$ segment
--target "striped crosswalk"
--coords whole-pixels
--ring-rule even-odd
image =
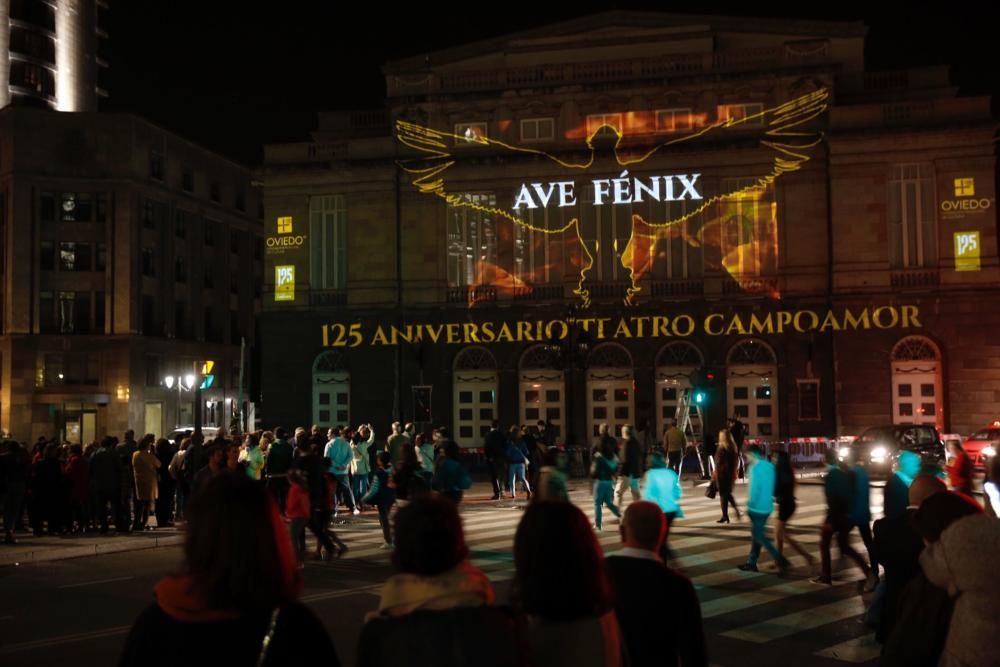
[[[722,525],[715,523],[719,516],[718,501],[705,498],[698,488],[683,501],[685,516],[674,523],[669,542],[675,558],[669,564],[691,577],[702,603],[702,613],[709,633],[757,647],[809,635],[819,639],[821,648],[812,653],[819,660],[839,661],[860,664],[878,659],[879,647],[868,628],[859,621],[866,606],[855,585],[863,576],[856,567],[835,568],[833,587],[818,586],[808,581],[814,574],[802,556],[788,554],[794,568],[788,578],[779,578],[768,568],[769,556],[763,554],[760,572],[742,572],[736,567],[746,560],[750,545],[749,524],[745,521]],[[462,510],[466,539],[473,563],[497,583],[514,578],[512,553],[513,537],[525,503],[521,501],[476,501],[464,503]],[[367,516],[338,526],[338,534],[351,546],[343,566],[387,564],[391,553],[382,549],[381,533],[374,519]],[[826,509],[821,503],[801,503],[788,532],[818,558],[819,527]],[[604,510],[604,531],[595,534],[607,554],[620,548],[617,520]],[[571,498],[593,522],[594,508],[588,489],[582,484],[571,493]],[[358,591],[379,594],[379,586],[366,586]]]

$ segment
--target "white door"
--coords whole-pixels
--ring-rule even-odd
[[[772,366],[736,366],[729,368],[727,383],[728,400],[731,413],[742,421],[746,428],[746,437],[751,438],[770,438],[778,436],[778,422],[777,405],[778,405],[776,368]]]
[[[96,441],[96,413],[90,412],[84,412],[82,415],[82,443],[87,444]],[[162,431],[153,432],[158,436],[162,436]]]
[[[350,379],[348,373],[342,371],[333,373],[319,373],[314,375],[313,394],[313,423],[325,429],[334,426],[346,426],[350,424]]]
[[[690,374],[696,369],[692,367],[662,367],[657,370],[656,395],[656,418],[655,423],[657,430],[655,434],[657,442],[661,442],[664,431],[670,421],[676,417],[677,404],[682,391],[691,388]]]
[[[534,428],[539,420],[548,421],[552,426],[552,433],[557,438],[561,438],[565,410],[564,403],[565,384],[561,372],[555,380],[551,372],[545,379],[526,379],[523,375],[520,384],[520,413],[521,423]]]
[[[457,444],[463,447],[482,447],[484,437],[490,429],[493,420],[497,418],[497,378],[495,372],[472,371],[474,372],[455,372],[454,377],[454,434]]]
[[[144,433],[152,433],[158,435],[164,434],[163,413],[163,402],[146,402],[144,408]]]
[[[892,384],[893,408],[893,424],[925,424],[939,426],[943,425],[941,402],[940,376],[936,364],[904,362],[894,362]]]
[[[591,369],[588,375],[587,392],[587,407],[588,429],[591,439],[597,438],[600,423],[608,424],[610,434],[617,438],[621,437],[621,427],[626,424],[634,424],[634,410],[633,379],[630,373],[626,374],[619,369]]]

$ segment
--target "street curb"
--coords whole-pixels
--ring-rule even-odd
[[[76,545],[64,547],[34,547],[20,548],[18,544],[10,548],[0,548],[0,566],[17,566],[27,564],[71,559],[111,553],[119,553],[151,549],[162,547],[179,545],[183,543],[184,535],[172,535],[161,537],[156,536],[137,542],[97,542],[86,545]]]

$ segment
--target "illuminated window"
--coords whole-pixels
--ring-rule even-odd
[[[720,202],[718,209],[721,232],[720,246],[723,266],[729,274],[741,276],[773,275],[777,269],[777,207],[773,185],[764,188],[754,187],[756,179],[742,178],[722,179],[721,191],[725,193],[735,193]]]
[[[63,242],[59,244],[59,269],[62,271],[91,271],[91,256],[90,245],[71,242]]]
[[[458,137],[455,141],[457,146],[483,145],[477,139],[487,138],[487,122],[473,122],[466,123],[455,124],[454,129],[454,134]]]
[[[620,134],[623,132],[623,117],[621,113],[612,113],[608,114],[592,114],[587,116],[587,137],[593,136],[602,126],[609,126],[613,128]]]
[[[531,118],[520,120],[520,126],[521,140],[526,142],[541,141],[551,141],[554,137],[554,118]]]
[[[691,130],[693,125],[692,109],[688,108],[673,108],[673,109],[656,110],[656,132],[661,133],[679,132]]]
[[[648,220],[657,221],[683,219],[679,223],[651,230],[654,237],[648,241],[649,245],[648,252],[653,278],[657,280],[674,280],[700,278],[704,275],[704,245],[699,239],[702,222],[698,215],[691,218],[683,218],[697,203],[688,200],[661,202],[651,201],[643,205],[635,205],[637,211]],[[641,271],[641,263],[635,267]],[[637,260],[642,261],[641,255]]]
[[[450,206],[447,211],[448,219],[448,277],[450,286],[458,286],[492,284],[496,274],[497,246],[497,226],[494,214],[479,207],[496,208],[496,195],[491,193],[467,194],[458,195],[470,205]]]
[[[344,195],[324,195],[310,197],[310,230],[309,237],[311,261],[310,266],[310,288],[315,289],[346,289],[347,263],[346,205]]]
[[[594,206],[595,194],[593,188],[586,188],[580,199],[582,204],[580,208],[581,234],[583,240],[593,257],[593,263],[588,277],[600,281],[624,282],[629,279],[629,275],[622,261],[623,254],[627,248],[632,231],[633,204],[622,204],[610,206]]]
[[[524,214],[532,228],[517,224],[513,225],[513,239],[514,275],[517,280],[527,286],[551,282],[551,256],[553,235],[540,231],[533,228],[550,229],[550,218],[560,216],[560,209],[551,210],[547,208],[529,209]]]
[[[903,164],[893,166],[889,183],[888,204],[888,241],[890,265],[894,268],[914,268],[935,266],[937,261],[935,206],[933,172],[929,164]]]
[[[745,104],[738,104],[720,105],[718,108],[718,119],[721,121],[730,121],[737,122],[744,127],[762,127],[764,123],[763,116],[763,103],[747,103]]]

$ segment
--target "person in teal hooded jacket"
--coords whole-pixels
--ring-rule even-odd
[[[774,465],[764,457],[761,448],[753,444],[749,449],[749,491],[747,505],[747,513],[751,521],[752,545],[748,560],[738,568],[745,571],[758,571],[757,564],[762,546],[776,561],[780,575],[784,575],[790,566],[788,559],[781,555],[766,533],[768,517],[772,513],[776,476]]]

